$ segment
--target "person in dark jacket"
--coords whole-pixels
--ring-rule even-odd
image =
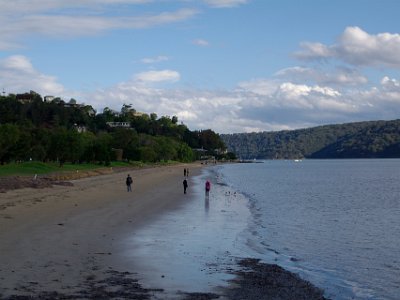
[[[186,194],[186,189],[187,191],[188,184],[186,179],[183,180],[184,194]]]
[[[132,177],[128,174],[127,178],[126,179],[127,190],[128,192],[132,192],[132,190],[131,186],[133,182]]]

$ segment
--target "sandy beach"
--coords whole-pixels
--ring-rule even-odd
[[[152,287],[143,287],[140,281],[144,263],[133,265],[125,263],[121,251],[121,239],[149,225],[159,216],[172,211],[191,199],[192,186],[198,183],[191,181],[201,170],[201,164],[191,164],[163,167],[129,170],[75,180],[67,184],[56,185],[39,189],[29,188],[10,190],[0,194],[0,299],[163,299],[163,288],[156,287],[160,277]],[[176,294],[173,299],[295,299],[323,299],[322,292],[290,273],[278,268],[266,270],[264,265],[254,260],[246,260],[238,262],[242,269],[231,272],[236,276],[230,287],[217,293],[203,292]],[[184,196],[182,184],[184,167],[190,167],[189,186],[188,193]],[[128,173],[133,177],[133,193],[126,192],[125,179]],[[157,256],[157,248],[154,249],[152,255]],[[282,277],[283,273],[290,277]],[[265,293],[267,285],[269,292]]]
[[[90,279],[98,281],[107,277],[114,266],[104,265],[104,257],[113,255],[113,246],[115,238],[124,232],[132,230],[150,220],[152,216],[172,208],[184,199],[182,189],[183,166],[172,166],[141,169],[86,178],[74,181],[72,186],[64,186],[56,185],[50,188],[38,189],[19,189],[0,193],[0,254],[0,296],[5,297],[12,295],[36,295],[41,292],[52,291],[69,294],[85,288],[82,284]],[[133,176],[133,193],[126,192],[125,179],[128,172]],[[196,166],[190,165],[191,172],[195,173]]]

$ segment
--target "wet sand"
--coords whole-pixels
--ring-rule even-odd
[[[171,264],[164,274],[158,274],[151,285],[142,283],[149,272],[150,263],[167,261],[161,248],[155,247],[152,241],[147,245],[129,245],[131,253],[141,249],[150,250],[149,263],[132,260],[124,253],[125,241],[154,224],[159,218],[177,210],[194,197],[194,186],[200,183],[191,180],[201,171],[201,166],[190,164],[189,192],[184,196],[182,182],[184,165],[133,170],[75,180],[70,184],[58,185],[41,189],[28,188],[12,190],[0,194],[0,299],[166,299],[167,293],[162,283],[166,277],[178,274]],[[231,274],[231,284],[226,288],[185,291],[183,284],[172,297],[168,292],[168,297],[179,299],[252,299],[246,287],[261,287],[256,293],[258,299],[293,299],[289,296],[283,297],[282,284],[293,288],[310,299],[322,299],[321,292],[316,289],[312,291],[302,289],[287,277],[280,277],[276,274],[292,274],[282,269],[273,273],[261,272],[261,279],[255,275],[249,282],[247,274],[260,274],[259,262],[239,266],[238,270],[226,269],[217,260],[211,268]],[[266,277],[275,278],[281,283],[270,284],[270,289],[277,288],[279,297],[263,298]],[[125,179],[128,171],[133,178],[133,193],[126,192]],[[201,239],[195,240],[188,238],[185,243],[202,243]],[[220,286],[211,278],[209,285]],[[165,236],[180,234],[166,231]],[[197,260],[196,256],[187,259]],[[185,260],[181,266],[184,270]],[[317,297],[311,298],[313,292]]]

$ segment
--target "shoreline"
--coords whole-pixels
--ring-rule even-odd
[[[139,169],[86,178],[73,181],[73,186],[59,185],[38,190],[34,189],[15,190],[0,194],[0,249],[2,254],[0,258],[0,299],[10,299],[14,296],[25,296],[31,299],[52,299],[57,298],[68,299],[102,297],[109,298],[159,299],[157,295],[163,295],[164,291],[158,287],[144,288],[140,282],[141,274],[140,268],[134,269],[125,265],[120,255],[120,239],[149,226],[154,220],[167,213],[176,210],[192,196],[192,178],[200,173],[203,166],[199,164],[183,164],[174,166]],[[259,263],[254,262],[232,273],[236,277],[228,286],[218,289],[219,293],[201,292],[183,292],[174,296],[184,299],[241,299],[249,283],[242,281],[249,273],[257,274]],[[189,187],[188,195],[183,195],[182,181],[184,167],[190,167]],[[124,181],[127,172],[133,177],[133,193],[127,193]],[[265,284],[255,277],[249,281],[262,288]],[[262,299],[262,289],[257,292],[257,299]]]

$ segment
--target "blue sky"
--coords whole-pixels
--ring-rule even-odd
[[[61,96],[66,102],[73,98],[79,102],[91,105],[100,113],[106,107],[119,111],[123,104],[131,104],[137,111],[171,116],[175,116],[192,130],[211,128],[219,133],[266,131],[302,128],[326,124],[400,118],[400,22],[397,15],[400,10],[400,0],[390,0],[168,0],[0,0],[0,89],[6,93],[19,93],[33,90],[43,95]]]

